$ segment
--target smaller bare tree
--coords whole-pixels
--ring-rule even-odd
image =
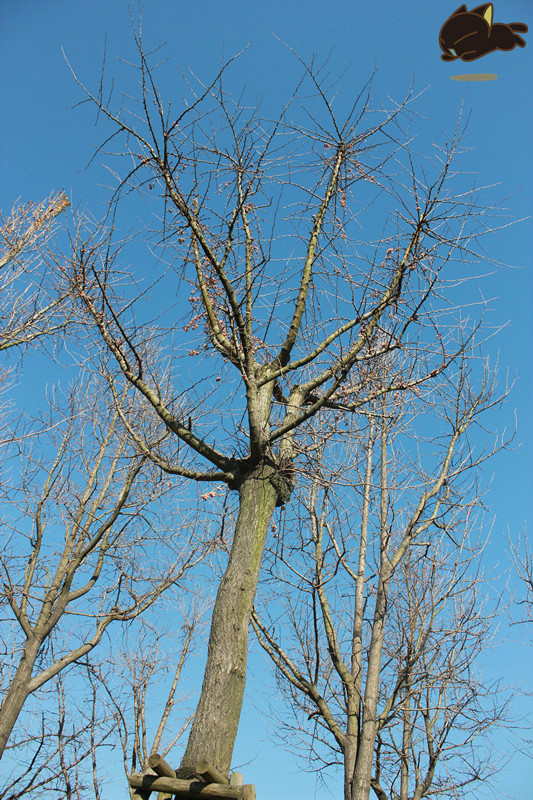
[[[182,690],[183,674],[191,657],[199,630],[204,627],[207,602],[195,602],[184,608],[182,590],[174,585],[166,594],[156,617],[150,620],[148,614],[141,615],[121,629],[121,638],[115,638],[112,649],[98,648],[75,662],[68,671],[61,672],[29,700],[25,713],[25,726],[7,745],[6,754],[13,750],[10,769],[0,789],[0,800],[18,800],[23,797],[41,797],[92,798],[101,800],[118,785],[127,785],[130,772],[140,769],[150,774],[149,757],[156,752],[167,759],[189,726],[192,718],[188,695]],[[176,632],[178,609],[184,623]],[[162,613],[167,617],[168,625],[161,620]],[[130,787],[130,797],[135,797],[135,791]],[[123,777],[119,777],[122,759]]]
[[[193,716],[187,702],[187,694],[178,690],[183,680],[183,671],[192,654],[195,641],[201,628],[205,626],[205,613],[208,605],[204,600],[185,609],[179,597],[170,592],[165,601],[171,605],[173,622],[179,607],[183,623],[178,633],[174,622],[172,631],[156,628],[144,618],[139,619],[132,635],[128,635],[125,647],[119,652],[115,651],[105,663],[97,667],[87,664],[92,680],[98,687],[101,707],[106,709],[105,718],[112,716],[115,722],[113,742],[119,745],[126,779],[135,771],[151,772],[149,758],[157,753],[168,760],[191,723]],[[180,762],[178,755],[174,759],[176,765]],[[134,790],[130,788],[130,795],[134,797]]]
[[[68,398],[66,410],[60,402],[53,407],[46,429],[26,442],[15,436],[11,444],[11,461],[1,486],[3,526],[8,533],[0,560],[4,578],[0,599],[2,606],[2,646],[5,665],[0,712],[0,756],[28,697],[98,646],[112,622],[129,622],[143,613],[171,587],[184,581],[188,570],[204,556],[210,546],[196,539],[194,527],[185,535],[180,535],[179,515],[164,518],[164,507],[158,502],[170,492],[170,481],[163,481],[149,460],[137,452],[120,420],[120,406],[128,404],[128,392],[117,398],[118,408],[102,400],[102,388],[97,378],[76,385]],[[149,437],[149,422],[144,411],[136,416]]]
[[[2,766],[6,768],[3,774],[3,784],[0,788],[0,800],[18,800],[22,798],[53,798],[64,797],[68,799],[93,796],[95,800],[101,800],[100,782],[97,770],[96,754],[104,747],[108,750],[114,745],[113,738],[115,720],[99,702],[97,683],[86,682],[80,690],[81,671],[76,669],[76,674],[61,672],[51,679],[39,698],[33,697],[34,703],[33,714],[25,715],[25,729],[18,729],[8,745]],[[7,757],[8,753],[13,754],[12,760]]]
[[[378,800],[420,800],[428,795],[449,798],[462,797],[466,787],[489,779],[501,766],[502,758],[491,752],[486,735],[489,729],[505,720],[505,706],[499,684],[484,682],[475,669],[476,659],[490,647],[494,626],[494,611],[488,609],[484,591],[484,576],[475,570],[485,548],[477,542],[471,545],[465,532],[457,547],[449,548],[445,533],[422,552],[410,552],[399,569],[391,599],[388,624],[389,630],[384,651],[380,685],[380,706],[372,788]]]
[[[478,392],[470,386],[467,347],[455,370],[411,394],[383,395],[360,414],[358,423],[347,429],[333,416],[310,440],[308,492],[300,498],[305,509],[294,533],[288,521],[276,548],[270,548],[271,574],[285,585],[288,594],[282,612],[276,602],[252,617],[258,639],[272,660],[295,713],[295,728],[311,737],[311,755],[322,765],[343,765],[345,800],[367,800],[372,789],[379,800],[419,800],[430,793],[453,797],[466,784],[488,776],[475,752],[475,744],[502,712],[493,687],[486,687],[473,671],[477,656],[490,641],[492,617],[480,601],[481,576],[476,573],[479,550],[469,545],[468,531],[477,525],[475,513],[481,498],[468,476],[497,446],[477,457],[466,437],[482,413],[495,403],[493,382],[486,372]],[[388,385],[400,363],[385,358],[372,380]]]

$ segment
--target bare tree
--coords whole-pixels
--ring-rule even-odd
[[[48,682],[38,704],[35,694],[32,713],[24,713],[24,727],[20,726],[8,744],[3,762],[3,782],[0,788],[0,799],[5,800],[18,800],[23,797],[64,797],[68,799],[93,796],[95,800],[101,800],[100,783],[98,776],[96,755],[102,747],[108,749],[114,745],[113,736],[116,723],[112,715],[105,716],[106,709],[99,703],[98,685],[87,682],[80,691],[81,670],[76,670],[76,680],[71,680],[74,676],[70,673],[60,672]]]
[[[487,587],[481,574],[475,574],[485,547],[469,543],[465,535],[455,551],[443,539],[436,541],[417,565],[408,557],[402,565],[401,576],[395,587],[389,622],[389,641],[384,653],[380,692],[380,713],[371,786],[379,799],[417,800],[426,796],[463,797],[466,786],[473,793],[479,783],[488,781],[504,764],[504,754],[491,747],[490,735],[496,726],[506,724],[506,703],[499,683],[486,681],[480,673],[479,657],[488,655],[496,628],[494,610],[487,608]],[[398,641],[394,642],[394,633],[399,634]]]
[[[133,636],[129,636],[124,648],[98,668],[87,665],[99,687],[100,704],[106,709],[106,715],[115,719],[114,739],[119,741],[126,780],[135,771],[150,772],[149,758],[155,754],[171,760],[175,748],[189,727],[193,716],[188,708],[188,695],[182,691],[182,674],[205,616],[207,606],[205,601],[182,610],[183,624],[179,633],[156,629],[143,618]],[[175,629],[176,610],[174,606],[171,617]],[[172,593],[165,598],[167,606],[171,605]],[[179,598],[174,598],[174,605],[180,604]],[[130,788],[130,794],[134,797],[134,790]]]
[[[187,571],[204,556],[210,544],[195,540],[194,527],[187,535],[179,536],[179,514],[174,515],[172,537],[168,538],[168,523],[163,518],[160,502],[170,488],[147,458],[133,446],[128,432],[121,426],[118,408],[128,404],[127,392],[117,399],[118,407],[110,406],[102,392],[103,379],[91,378],[74,386],[65,404],[52,402],[52,407],[47,427],[29,440],[13,437],[11,459],[1,487],[3,526],[6,536],[0,560],[3,572],[2,609],[2,645],[4,665],[0,714],[0,756],[27,699],[69,666],[86,656],[99,644],[112,622],[127,623],[146,611],[169,588],[184,581]],[[137,415],[144,421],[146,412]]]
[[[271,551],[271,576],[286,586],[287,602],[251,618],[260,642],[270,656],[295,712],[295,726],[311,739],[311,758],[321,765],[343,765],[345,800],[368,800],[371,788],[380,800],[419,800],[430,795],[461,796],[464,785],[486,778],[494,767],[477,754],[476,746],[490,726],[499,721],[503,710],[494,686],[485,686],[475,672],[476,658],[490,643],[493,612],[484,609],[479,561],[483,548],[469,541],[469,531],[476,531],[479,496],[473,471],[495,448],[476,456],[468,435],[482,414],[496,402],[490,377],[486,374],[477,393],[470,386],[467,352],[442,382],[412,396],[382,397],[367,406],[349,431],[334,420],[314,433],[316,456],[309,456],[309,488],[296,540],[287,515],[287,530],[278,532],[279,545]],[[386,356],[374,380],[387,383],[399,361]]]
[[[331,409],[349,417],[381,395],[413,389],[446,369],[456,354],[442,326],[441,313],[453,303],[454,268],[445,298],[440,293],[448,264],[473,252],[479,209],[475,193],[450,194],[451,163],[460,146],[459,130],[429,166],[417,162],[408,145],[408,102],[374,113],[368,84],[350,108],[337,115],[331,93],[315,64],[305,65],[297,90],[275,122],[260,118],[257,110],[233,101],[220,82],[228,64],[211,84],[190,89],[191,98],[180,112],[164,101],[138,35],[140,98],[124,94],[118,103],[80,85],[107,127],[108,167],[118,178],[111,194],[109,244],[103,249],[79,248],[70,273],[72,289],[121,372],[175,440],[175,459],[167,460],[123,417],[142,453],[166,473],[195,481],[223,483],[238,494],[238,511],[228,563],[215,601],[203,686],[182,764],[187,769],[203,758],[228,775],[244,694],[249,622],[268,531],[275,509],[287,505],[294,488],[300,436],[309,420]],[[119,273],[121,207],[134,192],[140,194],[159,221],[152,233],[141,225],[139,233],[151,247],[150,256],[131,250],[129,287]],[[412,368],[377,389],[368,385],[366,367],[377,358],[402,349]],[[312,88],[300,114],[296,101],[307,84]],[[363,211],[370,205],[379,218],[366,221]],[[429,497],[442,491],[442,481]]]
[[[67,301],[69,296],[68,285],[62,281],[60,271],[54,268],[49,245],[54,233],[57,219],[70,204],[64,192],[58,192],[39,204],[31,202],[24,205],[16,205],[6,219],[0,216],[0,350],[7,350],[14,347],[22,347],[63,330],[68,319]]]
[[[69,670],[61,672],[28,700],[22,716],[25,725],[19,726],[6,748],[4,779],[0,789],[1,800],[16,800],[23,797],[93,797],[100,800],[115,787],[119,779],[121,755],[126,778],[141,765],[143,773],[150,773],[149,757],[155,753],[171,759],[173,750],[192,720],[187,694],[182,690],[183,672],[194,648],[194,639],[203,623],[207,606],[205,602],[183,607],[183,589],[175,586],[168,591],[152,619],[146,613],[135,618],[115,636],[112,647],[101,647],[76,660]],[[183,624],[179,633],[175,633],[177,606],[181,609]],[[169,735],[166,729],[173,725],[179,729]],[[130,796],[135,797],[134,790],[130,788]]]

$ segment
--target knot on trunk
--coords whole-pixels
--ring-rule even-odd
[[[263,480],[267,479],[275,490],[277,496],[276,507],[284,506],[289,501],[295,486],[296,478],[294,467],[291,458],[277,458],[271,455],[263,458],[259,465],[247,465],[234,468],[235,479],[227,484],[231,490],[239,490],[246,480],[254,476]]]
[[[207,784],[205,778],[202,774],[198,773],[194,767],[180,766],[175,770],[176,778],[188,780],[192,780],[206,783]]]
[[[277,462],[271,462],[272,470],[269,476],[269,480],[276,491],[277,496],[276,507],[280,507],[285,505],[289,501],[295,486],[296,477],[294,467],[292,461],[288,459],[281,459]]]

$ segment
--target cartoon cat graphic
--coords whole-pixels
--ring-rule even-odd
[[[459,58],[464,61],[472,61],[496,50],[511,50],[516,46],[525,47],[525,41],[517,32],[525,33],[529,30],[526,24],[517,22],[507,24],[499,23],[493,24],[493,4],[489,3],[475,8],[470,12],[465,5],[460,6],[446,21],[442,27],[439,36],[439,43],[443,53],[440,57],[445,61],[451,61]]]

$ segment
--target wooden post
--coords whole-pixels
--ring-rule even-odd
[[[249,785],[244,785],[243,790],[243,800],[256,800],[256,796],[255,785],[251,784],[247,784]]]
[[[255,786],[251,784],[248,785],[244,785],[243,775],[239,772],[233,772],[230,777],[230,787],[242,787],[243,795],[242,794],[243,800],[256,800]]]

